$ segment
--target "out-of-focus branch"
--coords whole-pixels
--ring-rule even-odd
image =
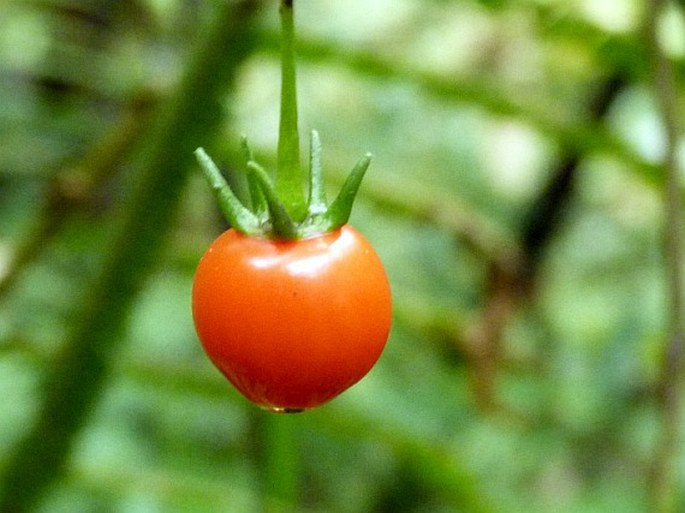
[[[540,193],[529,209],[523,221],[520,239],[522,252],[524,256],[519,278],[521,286],[525,289],[530,287],[536,275],[542,257],[550,241],[563,221],[574,190],[578,166],[583,156],[581,152],[569,150],[564,158],[557,164],[546,187]],[[619,75],[613,75],[598,84],[593,96],[589,99],[587,113],[592,122],[597,123],[605,117],[610,106],[624,86],[624,79]]]
[[[657,384],[657,401],[661,422],[661,434],[656,446],[650,485],[651,511],[658,513],[674,513],[677,509],[677,501],[680,491],[677,463],[680,455],[680,442],[681,388],[683,364],[683,351],[685,347],[685,320],[683,316],[683,246],[682,201],[677,156],[680,127],[678,116],[678,96],[672,64],[661,48],[658,38],[658,24],[668,3],[663,0],[652,0],[646,10],[645,31],[650,45],[653,70],[653,90],[657,103],[665,136],[665,154],[663,158],[663,169],[665,177],[664,200],[665,221],[664,242],[668,318],[667,334],[659,380]]]
[[[636,151],[605,127],[592,122],[591,117],[584,122],[562,118],[557,114],[553,98],[543,99],[506,88],[496,80],[479,76],[477,78],[440,74],[419,69],[415,66],[391,60],[369,51],[353,49],[345,45],[334,44],[303,36],[299,38],[298,55],[303,62],[347,67],[357,73],[378,79],[385,79],[400,83],[404,82],[418,87],[423,93],[440,101],[472,106],[477,106],[492,115],[523,120],[537,131],[568,149],[569,153],[584,154],[599,150],[624,162],[635,174],[649,184],[661,184],[661,179],[655,166],[641,157]],[[269,33],[263,33],[261,44],[267,49],[274,51],[278,48],[276,37]],[[606,62],[605,67],[609,67],[614,63]],[[597,48],[588,48],[589,53]],[[601,37],[606,40],[606,32]]]
[[[550,180],[530,206],[521,224],[518,257],[514,265],[502,266],[495,260],[488,263],[489,269],[484,303],[480,317],[465,333],[465,344],[471,356],[472,366],[472,384],[477,405],[485,410],[497,410],[495,378],[502,358],[502,332],[511,316],[533,291],[540,264],[550,243],[567,216],[568,206],[573,196],[579,164],[584,155],[575,148],[568,148],[565,155],[553,170]],[[609,77],[599,84],[587,103],[588,118],[594,123],[600,122],[605,116],[610,106],[624,86],[624,79],[618,74]]]
[[[0,302],[6,296],[19,279],[23,270],[40,256],[72,213],[92,209],[94,198],[106,179],[112,175],[139,136],[142,129],[146,128],[152,97],[145,95],[137,99],[127,107],[119,120],[101,140],[97,141],[76,165],[68,166],[56,173],[48,187],[43,204],[38,215],[38,220],[32,230],[15,251],[6,271],[0,279]]]
[[[76,434],[86,421],[101,392],[121,340],[121,335],[130,307],[159,256],[167,233],[172,226],[187,173],[191,167],[193,150],[212,133],[221,120],[220,101],[238,66],[252,47],[250,19],[258,4],[253,0],[237,2],[218,2],[214,23],[192,57],[187,71],[176,92],[160,110],[157,121],[134,161],[135,174],[130,184],[131,188],[110,246],[105,249],[105,262],[81,308],[79,319],[66,342],[62,353],[53,364],[46,377],[35,423],[27,427],[25,434],[8,457],[0,484],[0,512],[19,513],[30,511],[40,500],[48,488],[63,472]]]

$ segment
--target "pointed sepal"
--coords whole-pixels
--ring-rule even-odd
[[[258,164],[254,160],[247,163],[249,174],[260,189],[267,204],[270,216],[271,228],[271,232],[275,238],[286,239],[294,239],[299,238],[296,224],[289,215],[285,206],[278,196],[271,180],[265,170]]]
[[[326,212],[327,208],[327,203],[321,158],[322,150],[319,134],[316,130],[312,130],[310,137],[310,171],[308,207],[308,215],[311,217],[320,215]]]
[[[253,173],[247,173],[248,188],[251,202],[252,211],[260,220],[268,216],[268,206],[261,189],[257,181],[254,177]],[[251,162],[256,163],[253,153],[248,143],[247,137],[243,136],[241,140],[241,145],[247,165]]]
[[[258,218],[247,208],[243,205],[234,193],[221,173],[219,169],[213,161],[202,148],[197,148],[194,153],[199,163],[205,177],[228,223],[237,230],[248,235],[256,235],[261,233],[260,223]]]
[[[367,153],[364,157],[361,158],[348,176],[335,199],[328,208],[326,212],[322,217],[320,227],[325,231],[332,231],[339,228],[348,222],[354,202],[363,178],[371,162],[371,154]]]

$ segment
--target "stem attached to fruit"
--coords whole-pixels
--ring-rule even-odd
[[[247,162],[247,178],[250,195],[250,201],[244,205],[232,191],[217,167],[201,147],[195,153],[204,173],[227,220],[232,227],[244,234],[290,240],[304,238],[336,230],[347,223],[362,179],[369,165],[371,156],[367,154],[359,161],[348,177],[334,201],[329,205],[326,198],[321,159],[321,145],[317,131],[311,131],[310,151],[309,192],[305,197],[304,172],[300,164],[295,58],[295,34],[293,0],[281,0],[280,11],[282,34],[281,63],[282,76],[279,133],[277,153],[277,168],[274,181],[256,161],[245,139],[241,142]]]
[[[303,192],[303,180],[300,159],[296,81],[295,47],[294,10],[292,0],[281,0],[280,13],[282,34],[281,53],[281,96],[279,133],[277,157],[277,169],[275,183],[276,191],[291,217],[297,222],[302,221],[306,215],[305,199]]]

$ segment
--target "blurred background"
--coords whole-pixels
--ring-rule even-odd
[[[226,169],[241,168],[240,135],[248,136],[259,161],[273,170],[278,126],[278,13],[276,1],[148,0],[1,0],[0,9],[0,512],[187,512],[629,512],[685,510],[677,474],[685,463],[679,445],[678,372],[661,363],[669,345],[668,267],[664,255],[663,161],[679,154],[660,105],[669,103],[673,117],[681,117],[685,36],[683,1],[589,0],[296,0],[301,134],[318,128],[324,145],[324,165],[332,191],[365,151],[375,155],[351,222],[372,241],[386,265],[394,295],[394,323],[388,347],[366,379],[323,408],[297,415],[278,416],[262,412],[238,395],[206,358],[193,331],[189,294],[196,264],[207,246],[226,227],[191,155],[201,145]]]

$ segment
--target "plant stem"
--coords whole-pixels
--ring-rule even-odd
[[[282,32],[281,53],[281,68],[282,72],[279,135],[277,155],[276,191],[285,205],[288,212],[295,221],[302,221],[306,214],[305,200],[303,192],[303,180],[300,159],[296,82],[294,8],[292,0],[282,0],[279,11],[280,15]]]
[[[681,380],[685,339],[685,321],[683,317],[683,268],[682,202],[677,157],[680,124],[678,120],[678,101],[672,65],[660,47],[658,39],[658,22],[667,4],[662,0],[651,0],[651,9],[647,9],[646,32],[651,48],[651,56],[653,67],[653,89],[657,102],[666,138],[666,151],[663,161],[663,168],[665,176],[664,204],[665,214],[665,255],[668,317],[667,336],[658,388],[659,394],[657,398],[661,424],[661,433],[655,450],[651,487],[651,504],[649,510],[656,513],[672,513],[678,510],[678,500],[680,493],[680,478],[677,469],[680,454]]]
[[[262,454],[262,476],[263,496],[262,513],[280,513],[297,510],[300,488],[300,450],[297,433],[300,420],[297,415],[287,414],[260,413]]]

